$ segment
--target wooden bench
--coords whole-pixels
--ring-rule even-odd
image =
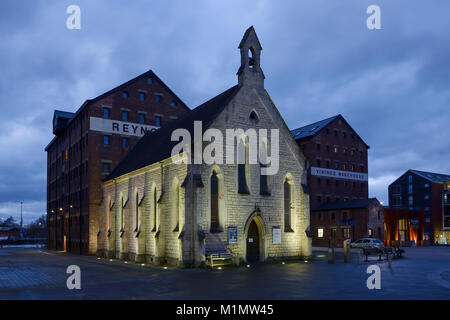
[[[206,260],[210,262],[211,269],[212,268],[214,267],[214,262],[216,262],[221,261],[220,265],[233,264],[235,256],[233,254],[231,248],[227,248],[223,250],[216,250],[211,252],[206,255]]]
[[[371,255],[378,255],[379,257],[378,261],[382,261],[382,257],[383,251],[378,248],[373,247],[369,247],[367,248],[363,248],[363,253],[366,257],[366,262],[368,262],[368,256]]]

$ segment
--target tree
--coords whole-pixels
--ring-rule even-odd
[[[1,224],[2,227],[18,227],[18,225],[15,218],[11,216],[8,218],[2,223]]]

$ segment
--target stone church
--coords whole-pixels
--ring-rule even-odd
[[[240,45],[241,65],[238,71],[238,84],[199,106],[185,115],[153,132],[148,132],[118,165],[104,181],[98,235],[98,256],[141,262],[182,266],[199,266],[205,263],[209,253],[226,249],[230,249],[237,262],[303,258],[311,256],[311,239],[309,233],[310,213],[306,174],[306,160],[300,149],[264,87],[264,75],[260,65],[262,49],[254,28],[250,27],[245,33]],[[180,141],[172,141],[173,132],[177,129],[184,129],[194,137],[197,133],[194,124],[201,120],[200,134],[212,128],[221,132],[224,138],[228,129],[241,128],[245,132],[231,141],[232,147],[239,144],[243,146],[243,161],[236,164],[227,162],[210,164],[193,161],[193,154],[187,151],[195,143],[189,144],[176,157],[172,156],[173,150]],[[279,135],[268,138],[277,139],[280,160],[277,173],[270,175],[261,175],[263,164],[249,162],[249,139],[246,135],[248,128],[257,130],[263,129],[277,129]],[[272,144],[260,139],[259,143],[265,146],[267,154],[274,153],[270,148]],[[200,144],[200,152],[209,146],[204,137]],[[226,148],[231,143],[227,139]]]

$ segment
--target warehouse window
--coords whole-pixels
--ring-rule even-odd
[[[125,148],[129,146],[129,139],[124,137],[122,139],[122,147]]]
[[[128,121],[128,111],[122,111],[122,120],[124,121]]]
[[[104,146],[109,146],[110,144],[110,136],[108,135],[104,135],[103,138],[103,142]]]
[[[160,95],[155,95],[155,100],[157,104],[162,104],[162,96]]]
[[[139,95],[140,102],[141,101],[145,101],[146,95],[144,92],[140,92]]]
[[[124,98],[128,98],[129,97],[129,93],[127,91],[123,91],[122,93],[122,97]]]
[[[110,173],[110,163],[103,163],[102,168],[103,168],[103,172],[106,173]]]
[[[323,238],[323,228],[318,228],[318,238]]]
[[[177,105],[176,101],[172,100],[171,105],[172,107],[176,107]]]
[[[141,124],[145,124],[145,114],[141,113],[139,115],[139,123]]]
[[[161,125],[161,117],[157,116],[155,118],[155,126],[160,127]]]
[[[152,82],[153,82],[151,77],[148,77],[147,80],[147,84],[152,84]]]
[[[110,118],[110,109],[108,108],[103,108],[103,118],[108,119]]]

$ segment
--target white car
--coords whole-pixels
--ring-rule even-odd
[[[350,247],[353,248],[364,248],[371,247],[382,248],[384,247],[384,243],[380,240],[371,238],[361,238],[363,239],[358,239],[358,240],[350,244]]]

